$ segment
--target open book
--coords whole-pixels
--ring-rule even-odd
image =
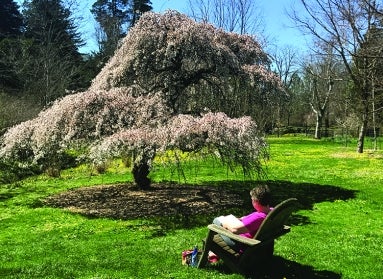
[[[243,224],[241,220],[235,216],[233,215],[229,215],[225,216],[225,218],[226,222],[230,223],[233,227],[238,227],[243,226]]]

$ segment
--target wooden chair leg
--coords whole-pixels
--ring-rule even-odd
[[[209,251],[207,250],[203,250],[202,254],[200,258],[197,266],[198,268],[202,268],[205,267],[208,261],[208,255]]]
[[[209,232],[207,237],[204,241],[203,239],[203,251],[198,263],[197,267],[200,268],[201,268],[205,267],[208,261],[208,257],[210,249],[209,250],[210,246],[209,244],[213,241],[214,232],[213,232],[209,230]]]

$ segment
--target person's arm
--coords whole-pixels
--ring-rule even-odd
[[[242,221],[233,215],[226,215],[228,216],[223,216],[219,217],[219,221],[221,222],[223,228],[224,228],[230,231],[235,234],[241,234],[246,233],[249,231],[248,230],[244,225]]]

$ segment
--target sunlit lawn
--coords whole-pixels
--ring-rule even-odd
[[[82,186],[125,182],[131,179],[129,171],[115,162],[106,174],[94,176],[86,166],[64,171],[61,178],[34,177],[11,185],[0,185],[0,278],[243,278],[238,275],[229,273],[222,266],[200,270],[181,266],[181,251],[201,243],[207,232],[205,226],[182,223],[175,219],[156,219],[118,220],[89,218],[62,210],[43,206],[40,199],[51,194]],[[367,150],[362,155],[355,152],[355,144],[350,144],[346,147],[343,142],[317,141],[302,137],[268,138],[270,145],[270,160],[267,164],[267,178],[277,201],[290,197],[298,197],[303,207],[291,218],[292,232],[278,240],[276,244],[274,267],[264,278],[380,278],[383,273],[382,247],[383,243],[383,173],[383,152]],[[239,171],[235,177],[217,164],[201,162],[197,165],[190,162],[185,170],[186,183],[220,184],[222,188],[232,186],[248,191],[249,181],[243,181]],[[158,166],[152,176],[155,181],[172,180],[184,183],[184,179],[173,170],[164,170]]]
[[[274,155],[271,161],[269,172],[269,179],[285,180],[295,183],[302,184],[306,183],[319,184],[323,187],[322,193],[331,186],[339,188],[328,193],[334,196],[340,195],[338,199],[315,203],[312,210],[303,210],[298,213],[307,218],[303,225],[294,228],[294,232],[279,241],[287,245],[277,246],[290,255],[290,259],[299,263],[315,267],[315,269],[334,272],[344,278],[379,278],[383,271],[381,247],[383,243],[382,211],[383,193],[383,151],[373,152],[367,148],[363,154],[357,154],[355,150],[356,144],[347,148],[342,143],[320,142],[312,140],[294,141],[290,138],[284,139],[270,139],[271,151]],[[352,198],[346,198],[348,194],[340,194],[344,189],[354,193]],[[310,197],[310,189],[304,194]],[[293,242],[293,246],[286,244]]]

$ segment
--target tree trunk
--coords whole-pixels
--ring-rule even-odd
[[[358,135],[357,152],[359,153],[363,153],[364,149],[364,142],[367,126],[367,120],[364,120],[360,129],[359,136]]]
[[[132,172],[134,179],[135,182],[138,187],[143,190],[146,190],[150,188],[151,180],[147,177],[150,171],[150,167],[148,163],[146,162],[141,161],[137,164],[134,164],[132,171]]]
[[[373,150],[376,151],[377,149],[377,135],[376,118],[375,101],[375,84],[373,79],[372,86],[372,117],[373,135],[373,145],[374,143]]]
[[[366,90],[364,86],[364,92],[362,100],[363,107],[362,118],[362,124],[359,133],[357,145],[357,152],[359,153],[363,153],[364,151],[364,141],[367,129],[368,122],[369,110],[368,93],[365,93],[366,92],[368,92],[367,89]]]
[[[132,172],[135,184],[136,184],[139,189],[145,190],[150,189],[151,181],[148,177],[149,174],[151,169],[152,162],[154,158],[156,153],[155,148],[150,146],[146,146],[144,149],[139,151],[135,153],[133,153],[133,165]]]
[[[317,139],[321,139],[321,135],[322,121],[322,113],[318,111],[316,111],[316,125],[314,138]]]
[[[367,129],[368,117],[368,108],[366,108],[363,116],[363,120],[359,133],[357,145],[357,152],[359,153],[363,153],[364,151],[364,141]]]

